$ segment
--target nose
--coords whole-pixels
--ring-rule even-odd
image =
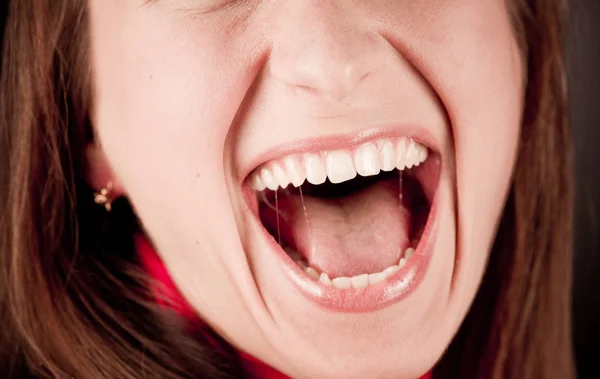
[[[273,45],[269,62],[271,76],[280,83],[298,90],[310,92],[319,96],[335,100],[340,100],[348,97],[362,80],[385,64],[386,41],[374,31],[369,29],[365,21],[353,12],[353,7],[340,4],[347,1],[315,0],[289,0],[284,2],[279,2],[280,7],[275,17]]]

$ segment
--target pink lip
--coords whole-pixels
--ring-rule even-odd
[[[344,135],[333,135],[322,137],[311,138],[278,145],[267,151],[251,161],[242,172],[241,178],[245,178],[253,170],[257,167],[266,162],[284,157],[293,154],[334,150],[339,149],[348,149],[361,144],[377,139],[395,137],[410,137],[423,144],[435,153],[439,153],[439,145],[435,139],[428,130],[422,127],[414,125],[390,125],[374,128],[370,127]]]
[[[434,239],[438,225],[437,216],[439,197],[436,193],[426,226],[416,250],[413,256],[402,269],[395,274],[379,284],[361,289],[340,289],[325,285],[310,278],[283,250],[266,230],[262,228],[265,237],[275,254],[283,271],[299,291],[310,300],[323,307],[342,312],[367,312],[380,309],[400,301],[410,295],[421,283],[427,271],[431,257],[433,253]],[[252,203],[251,209],[256,205],[256,201]]]
[[[258,203],[255,193],[246,182],[242,187],[244,198],[262,230],[264,237],[273,250],[275,256],[285,275],[306,298],[325,308],[343,312],[367,312],[383,308],[400,301],[410,295],[421,283],[427,271],[434,248],[434,238],[438,227],[437,216],[440,198],[438,189],[442,168],[440,164],[437,178],[438,182],[435,188],[427,222],[413,257],[395,274],[379,284],[361,289],[340,289],[325,285],[313,279],[290,258],[262,225],[258,215]],[[438,145],[432,135],[425,129],[414,126],[398,126],[364,130],[348,135],[327,137],[296,142],[276,147],[264,154],[247,170],[246,175],[254,168],[267,161],[295,153],[314,151],[332,150],[340,148],[346,148],[379,138],[409,136],[424,144],[435,153],[439,152]]]

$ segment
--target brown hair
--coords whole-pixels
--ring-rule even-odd
[[[0,371],[10,377],[145,378],[242,377],[246,374],[229,348],[217,353],[204,340],[188,335],[180,319],[157,308],[146,290],[148,283],[135,261],[131,238],[137,222],[124,200],[108,216],[92,203],[93,195],[82,176],[83,149],[92,136],[88,115],[91,106],[90,65],[87,54],[87,14],[84,0],[11,0],[6,25],[0,83],[0,299]],[[509,0],[515,28],[528,71],[520,148],[513,183],[483,283],[468,316],[434,374],[444,378],[574,378],[570,335],[571,243],[571,181],[570,136],[568,130],[562,44],[564,10],[561,0]]]

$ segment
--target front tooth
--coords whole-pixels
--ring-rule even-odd
[[[352,289],[353,288],[363,288],[367,287],[369,283],[368,278],[368,274],[360,274],[362,275],[355,276],[351,278]]]
[[[345,277],[343,277],[333,278],[332,283],[333,287],[335,287],[339,289],[347,289],[352,287],[352,282],[351,278]]]
[[[278,188],[278,184],[273,174],[267,167],[261,169],[261,176],[262,180],[266,187],[273,191],[277,189]]]
[[[396,167],[396,159],[395,150],[392,142],[386,139],[382,144],[380,148],[381,158],[381,169],[384,171],[393,171]]]
[[[401,139],[398,143],[396,151],[396,168],[399,170],[404,170],[406,165],[406,156],[407,146],[406,141],[405,139]]]
[[[306,269],[305,267],[305,272],[312,278],[316,280],[319,280],[319,275],[317,271],[311,267],[307,267]]]
[[[291,157],[286,157],[284,160],[284,164],[289,178],[290,178],[291,182],[295,187],[299,187],[304,182],[305,178],[305,172],[302,166],[295,158]]]
[[[415,251],[414,248],[410,247],[411,248],[408,248],[405,252],[404,256],[407,260],[411,258],[410,257],[414,254]]]
[[[327,177],[327,176],[322,159],[318,155],[310,154],[305,157],[305,169],[306,177],[307,181],[314,185],[318,185],[324,183]]]
[[[252,182],[252,188],[256,191],[263,191],[266,187],[261,177],[262,176],[257,173],[253,175]]]
[[[379,273],[369,274],[368,278],[369,284],[369,285],[373,285],[381,282],[385,280],[386,276],[382,273],[381,272]]]
[[[362,176],[371,176],[379,174],[380,170],[380,164],[377,149],[375,145],[371,143],[368,143],[358,148],[354,156],[354,161],[358,174]]]
[[[357,176],[353,165],[351,156],[349,152],[340,150],[340,151],[328,152],[326,159],[326,163],[327,175],[331,183],[340,183],[352,179]]]
[[[417,164],[418,160],[418,154],[417,149],[413,140],[411,140],[406,151],[406,167],[410,168]]]
[[[322,284],[324,284],[328,286],[331,286],[332,283],[330,278],[329,278],[328,274],[324,273],[321,273],[319,280]]]
[[[287,187],[290,182],[288,176],[284,170],[278,165],[273,165],[273,166],[272,170],[276,181],[277,181],[279,186],[283,189]]]

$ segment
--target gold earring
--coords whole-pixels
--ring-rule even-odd
[[[112,210],[112,204],[111,193],[113,188],[113,184],[112,180],[109,180],[106,187],[101,189],[100,192],[94,193],[94,202],[99,205],[103,205],[108,213]]]

